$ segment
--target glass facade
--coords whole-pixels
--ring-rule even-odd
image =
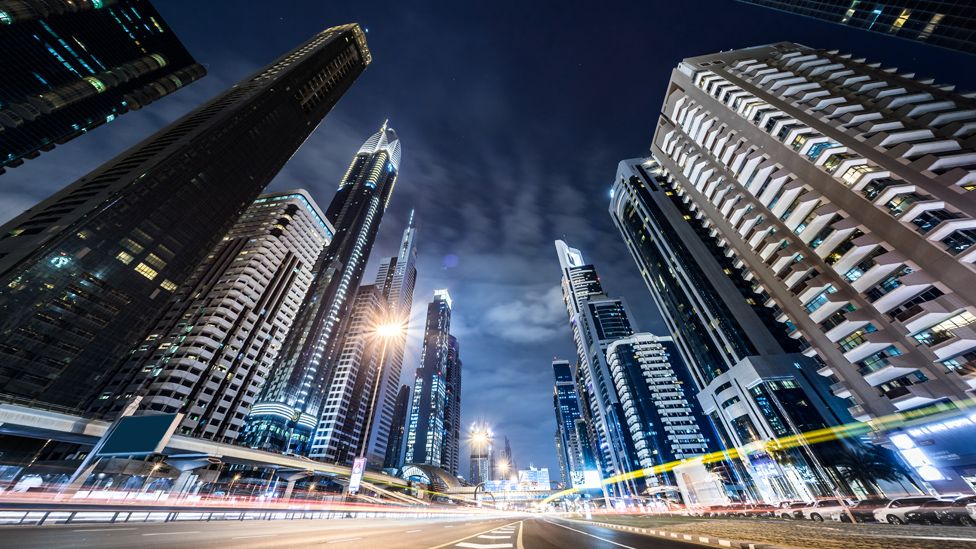
[[[177,287],[184,282],[287,161],[368,64],[370,57],[358,25],[329,28],[258,72],[52,196],[0,228],[0,392],[66,406],[83,407],[92,400],[129,352],[138,346]]]
[[[206,70],[193,59],[173,32],[148,0],[121,0],[96,8],[93,3],[58,0],[44,3],[43,12],[26,2],[0,1],[0,50],[5,55],[0,80],[0,173],[7,167],[15,167],[45,151],[81,135],[132,110],[138,109],[205,76]]]

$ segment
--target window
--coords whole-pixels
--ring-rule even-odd
[[[899,280],[901,276],[911,273],[912,269],[904,265],[903,267],[866,292],[865,295],[871,303],[895,289],[902,286],[902,282]]]
[[[833,155],[825,162],[823,166],[828,173],[833,174],[843,161],[860,158],[856,155],[851,153],[840,153]]]
[[[923,212],[910,221],[918,228],[916,230],[922,234],[926,234],[933,229],[943,221],[961,217],[961,214],[942,209],[937,210],[930,210]]]
[[[952,255],[957,255],[976,244],[976,229],[957,230],[941,241],[947,246],[947,251]]]
[[[153,280],[159,273],[144,263],[139,263],[134,270],[150,280]]]
[[[134,259],[134,257],[128,253],[124,251],[120,251],[116,258],[118,260],[124,264],[129,265]]]
[[[813,313],[825,304],[828,300],[828,295],[836,292],[837,290],[832,284],[828,284],[825,289],[805,304],[804,307],[809,313]]]
[[[863,175],[877,171],[878,171],[878,168],[865,164],[862,165],[854,166],[845,171],[841,178],[849,185],[852,185],[858,181]]]
[[[813,145],[807,153],[807,157],[812,161],[816,161],[819,157],[825,150],[839,146],[837,143],[830,141],[818,143]]]
[[[927,197],[913,192],[896,196],[885,204],[891,214],[896,217],[902,214],[910,208],[914,203],[925,200]]]
[[[873,324],[868,324],[860,329],[841,339],[837,342],[842,351],[845,352],[849,351],[859,346],[866,341],[865,336],[870,333],[878,331]]]
[[[873,181],[867,184],[861,191],[862,195],[869,200],[873,201],[887,188],[897,183],[896,181],[890,178],[881,178]]]
[[[976,321],[976,316],[967,311],[965,311],[912,336],[915,339],[921,344],[927,346],[932,346],[952,338],[953,336],[951,330],[972,324]]]

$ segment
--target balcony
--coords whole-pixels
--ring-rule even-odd
[[[863,422],[867,421],[871,419],[871,415],[869,415],[861,405],[856,405],[848,408],[848,411],[855,420]]]
[[[864,342],[844,353],[845,358],[851,362],[857,362],[869,356],[890,346],[894,343],[893,338],[884,330],[864,334],[863,338]]]
[[[899,285],[878,296],[873,302],[874,307],[880,312],[886,312],[901,303],[923,291],[936,281],[934,278],[926,272],[922,271],[911,272],[898,278]]]
[[[946,294],[929,301],[917,304],[896,315],[894,319],[902,324],[908,333],[913,333],[946,320],[965,308],[966,304],[956,294]]]
[[[933,392],[929,387],[929,383],[925,382],[907,386],[895,388],[884,395],[889,398],[894,406],[899,410],[905,410],[919,407],[930,403],[940,399],[941,397]]]
[[[976,326],[971,324],[964,326],[950,329],[943,332],[938,332],[934,343],[929,347],[939,360],[943,360],[950,357],[960,354],[972,348],[976,347]]]
[[[919,369],[917,361],[903,355],[886,358],[886,362],[879,363],[877,366],[869,368],[863,368],[859,370],[869,384],[875,386],[882,384],[886,382],[909,374]]]
[[[849,388],[846,383],[842,382],[831,384],[830,388],[831,392],[836,396],[840,398],[850,398],[852,394]]]
[[[972,389],[976,389],[976,361],[969,361],[953,369],[956,375],[960,376]]]

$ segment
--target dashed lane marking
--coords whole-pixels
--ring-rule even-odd
[[[600,540],[610,544],[628,549],[637,549],[637,548],[612,541],[613,540],[606,539],[584,531],[575,529],[558,523],[547,520],[544,521],[548,523],[562,528],[563,528]]]

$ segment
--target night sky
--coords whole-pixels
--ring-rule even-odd
[[[435,288],[448,288],[454,300],[453,332],[459,339],[463,364],[462,410],[465,426],[482,418],[510,439],[518,467],[544,466],[558,479],[553,433],[551,358],[572,358],[574,347],[559,289],[560,271],[552,242],[559,237],[583,251],[586,260],[596,264],[608,293],[627,300],[642,330],[665,334],[664,326],[607,212],[609,187],[619,160],[646,155],[671,70],[682,58],[785,40],[848,52],[967,89],[976,88],[971,56],[723,0],[611,2],[344,2],[155,0],[158,10],[210,75],[147,108],[124,116],[0,177],[0,223],[16,215],[328,26],[357,21],[367,29],[373,63],[270,186],[271,190],[306,187],[324,209],[358,146],[388,118],[402,140],[403,154],[398,181],[364,281],[371,281],[379,258],[394,254],[410,208],[417,208],[419,261],[411,339],[402,382],[412,384],[426,304]],[[462,444],[462,473],[467,473],[467,445]]]

